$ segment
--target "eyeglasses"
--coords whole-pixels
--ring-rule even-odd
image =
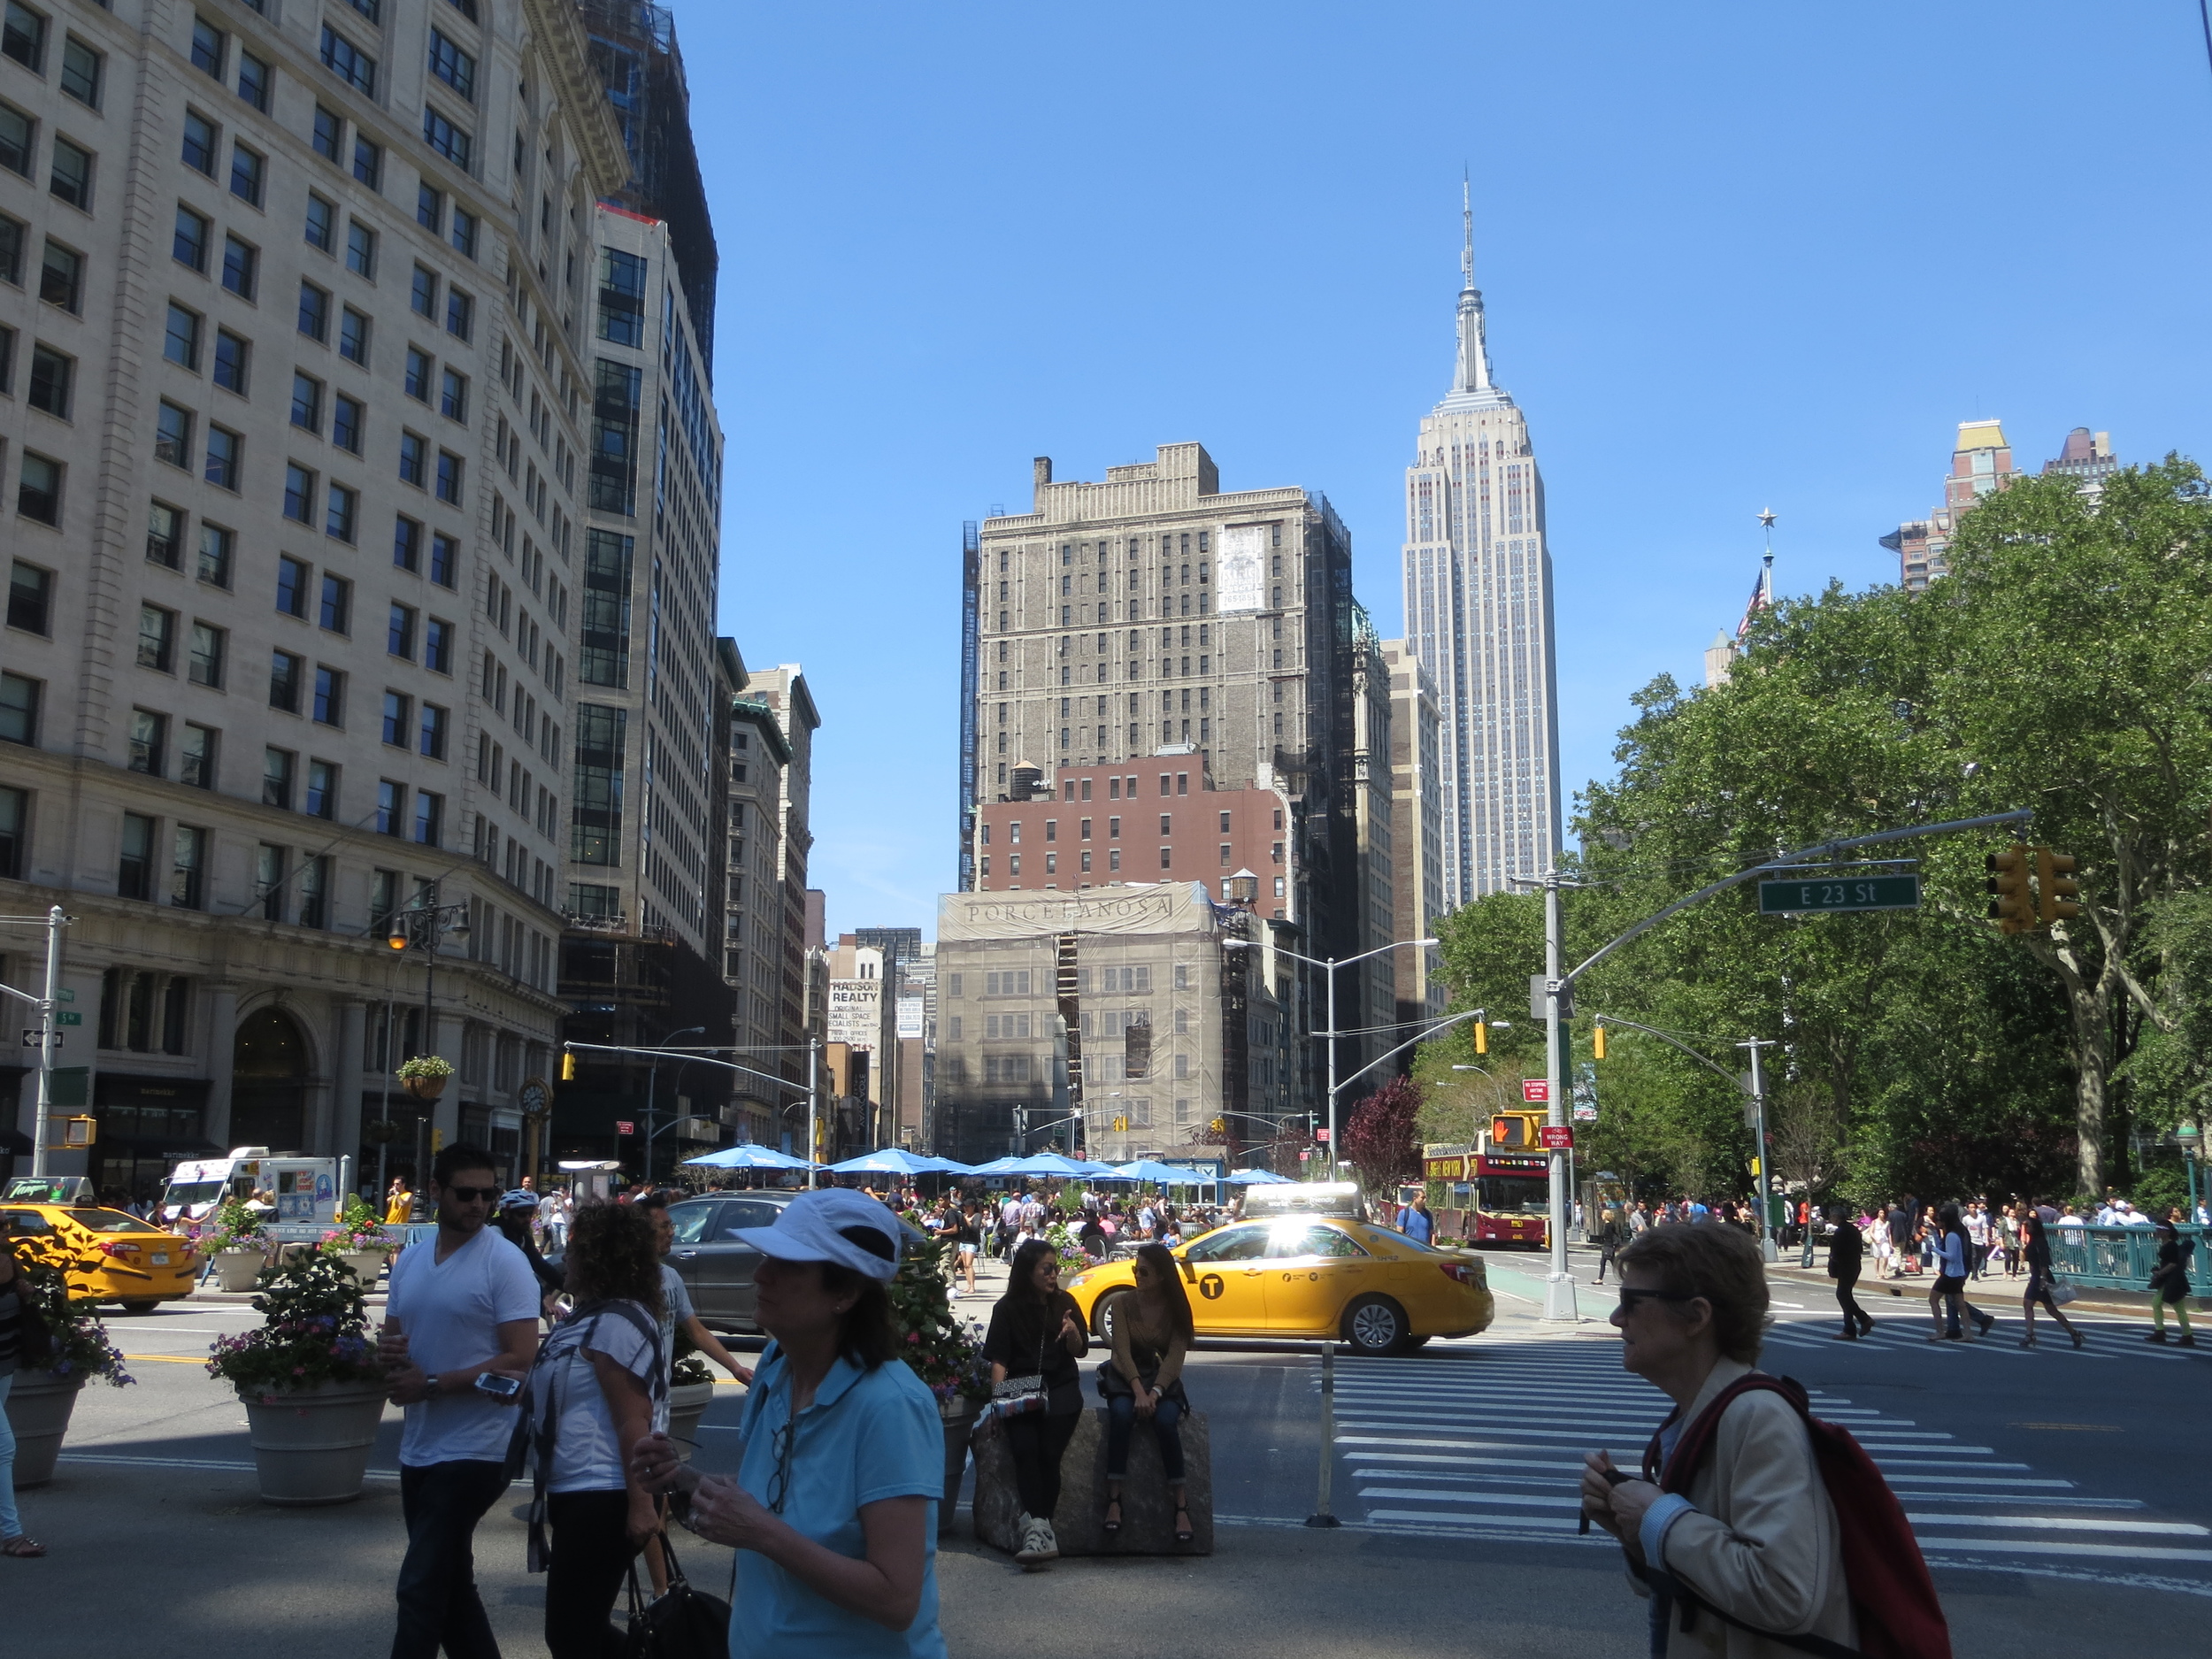
[[[502,1189],[496,1186],[481,1187],[455,1185],[444,1187],[442,1190],[444,1196],[455,1202],[465,1203],[474,1202],[493,1202],[500,1196]]]
[[[1684,1302],[1704,1299],[1696,1293],[1658,1289],[1623,1287],[1618,1294],[1619,1307],[1624,1313],[1633,1313],[1640,1303],[1646,1301],[1658,1301],[1672,1302]]]
[[[790,1469],[795,1419],[787,1417],[775,1432],[772,1443],[774,1464],[768,1488],[768,1506],[772,1512],[780,1516],[787,1500]]]

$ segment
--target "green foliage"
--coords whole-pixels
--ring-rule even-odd
[[[263,1213],[239,1198],[231,1198],[221,1203],[210,1220],[204,1241],[207,1248],[215,1250],[264,1248]]]
[[[980,1356],[981,1333],[971,1323],[964,1325],[952,1312],[946,1270],[952,1246],[939,1238],[926,1235],[921,1242],[909,1240],[899,1271],[887,1289],[902,1356],[943,1405],[957,1400],[981,1401],[989,1397],[988,1371]],[[907,1219],[919,1225],[919,1215],[910,1214]]]
[[[2166,1124],[2206,1099],[2200,987],[2212,982],[2212,851],[2205,833],[2212,775],[2212,526],[2197,468],[2175,459],[2113,477],[2093,511],[2069,479],[2026,479],[1962,516],[1950,549],[1954,573],[1926,593],[1829,591],[1763,612],[1728,685],[1686,695],[1663,676],[1644,690],[1617,750],[1620,774],[1579,801],[1580,887],[1563,896],[1569,966],[1635,922],[1713,880],[1793,848],[1906,825],[2033,807],[2033,828],[2018,835],[2078,856],[2084,915],[2047,933],[2003,939],[1985,922],[1982,859],[2011,833],[1965,833],[1869,851],[1919,859],[1924,900],[1919,911],[1763,918],[1750,886],[1705,901],[1632,942],[1579,981],[1574,1059],[1586,1057],[1592,1014],[1609,1013],[1666,1030],[1732,1075],[1747,1064],[1738,1042],[1768,1037],[1769,1089],[1823,1128],[1793,1154],[1821,1188],[1858,1200],[1911,1193],[2101,1190],[2129,1112]],[[1751,1148],[1737,1087],[1682,1053],[1616,1025],[1584,1161],[1651,1185],[1712,1195],[1748,1190]],[[1503,1078],[1539,1073],[1541,1030],[1525,1016],[1527,975],[1542,968],[1540,898],[1486,897],[1440,926],[1455,1006],[1508,1011],[1517,1025],[1484,1063]]]
[[[209,1374],[230,1381],[243,1394],[267,1396],[327,1383],[359,1384],[382,1381],[382,1371],[366,1332],[366,1298],[360,1280],[334,1256],[316,1251],[263,1271],[252,1306],[264,1317],[261,1327],[239,1336],[221,1336],[211,1348]]]
[[[28,1302],[45,1326],[53,1348],[42,1368],[57,1377],[81,1376],[88,1380],[97,1378],[114,1386],[128,1386],[135,1380],[124,1371],[124,1357],[109,1339],[104,1325],[88,1303],[71,1301],[65,1271],[42,1262],[27,1262],[19,1254],[16,1263],[19,1282],[28,1286]]]

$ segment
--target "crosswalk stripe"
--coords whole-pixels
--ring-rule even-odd
[[[2005,1540],[1933,1537],[1919,1539],[1923,1552],[1962,1553],[1986,1551],[2001,1553],[2067,1556],[2124,1557],[2139,1561],[2157,1560],[2212,1563],[2212,1550],[2192,1550],[2143,1545],[2108,1545],[2026,1540]]]
[[[1435,1511],[1379,1509],[1367,1511],[1369,1520],[1414,1522],[1429,1522],[1457,1518],[1476,1521],[1488,1521],[1494,1528],[1508,1517],[1484,1515],[1474,1511]],[[1513,1517],[1511,1520],[1514,1530],[1524,1528],[1577,1532],[1579,1526],[1578,1519],[1537,1517]]]
[[[1907,1519],[1914,1525],[1976,1526],[2042,1531],[2084,1531],[2212,1537],[2212,1529],[2191,1523],[2108,1520],[2089,1517],[2059,1517],[1979,1516],[1908,1512]]]

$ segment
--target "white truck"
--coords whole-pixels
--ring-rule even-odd
[[[257,1191],[266,1194],[274,1211],[266,1219],[280,1239],[290,1229],[327,1228],[334,1225],[345,1190],[344,1180],[352,1159],[273,1154],[265,1147],[235,1148],[225,1157],[181,1163],[173,1170],[161,1200],[159,1216],[162,1222],[204,1221],[227,1199],[250,1200]]]

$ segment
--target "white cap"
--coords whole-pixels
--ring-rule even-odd
[[[772,1226],[733,1229],[731,1235],[778,1259],[833,1263],[878,1280],[888,1281],[896,1275],[902,1249],[902,1232],[897,1218],[880,1202],[850,1188],[824,1188],[803,1193],[785,1207]],[[886,1259],[843,1235],[848,1228],[868,1228],[887,1239],[893,1255]]]

